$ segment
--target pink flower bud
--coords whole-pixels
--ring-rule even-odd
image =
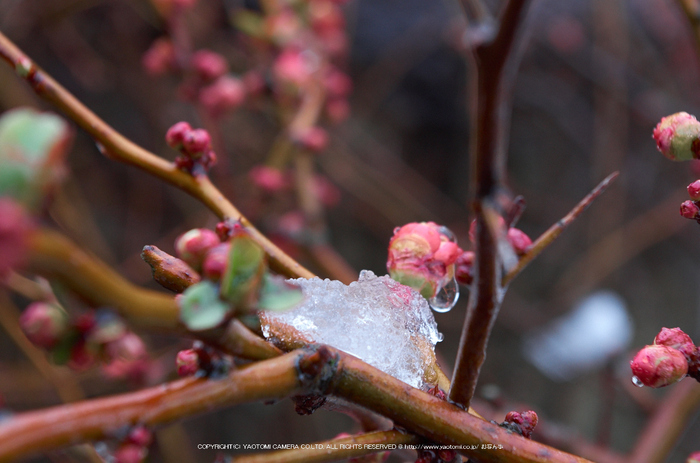
[[[658,150],[666,157],[672,160],[680,161],[698,159],[700,152],[700,124],[694,116],[684,112],[680,112],[663,118],[656,127],[653,132],[653,137],[657,144]]]
[[[23,207],[13,200],[7,197],[0,197],[0,257],[0,278],[12,269],[23,264],[25,260],[26,248],[26,240],[34,225]]]
[[[697,219],[700,215],[700,208],[693,201],[687,200],[682,203],[680,207],[680,215],[686,218],[691,219]]]
[[[685,463],[700,463],[700,451],[696,452],[695,452],[688,456],[688,457]]]
[[[325,206],[330,208],[338,204],[341,198],[341,194],[339,190],[332,182],[322,175],[316,175],[313,179],[312,188],[314,192],[323,204]]]
[[[22,314],[19,320],[21,328],[27,337],[33,344],[46,349],[50,349],[55,346],[66,331],[68,323],[66,314],[56,305],[43,302],[34,302],[28,306]]]
[[[127,437],[127,442],[128,442],[141,447],[145,447],[149,446],[152,441],[153,436],[151,432],[144,425],[139,425],[133,428],[132,428]]]
[[[288,187],[289,183],[285,177],[284,173],[278,169],[262,165],[261,166],[257,166],[251,169],[248,174],[253,183],[258,187],[270,193],[273,193],[284,189]]]
[[[454,264],[462,251],[442,230],[440,226],[432,222],[422,223],[410,223],[394,230],[394,235],[390,241],[387,268],[392,278],[397,281],[418,290],[425,297],[429,299],[435,295],[441,286],[447,283],[454,275]]]
[[[323,151],[326,147],[328,143],[328,135],[326,131],[319,127],[311,127],[300,133],[292,134],[293,139],[307,150],[317,153]]]
[[[126,444],[121,446],[114,454],[114,463],[141,463],[145,457],[146,453],[145,449],[141,446],[136,445],[132,444]]]
[[[184,377],[195,375],[199,369],[199,356],[196,350],[192,349],[185,350],[182,350],[178,352],[176,359],[177,372],[179,376]]]
[[[346,98],[339,98],[330,98],[326,101],[325,112],[328,117],[332,122],[337,124],[342,122],[347,119],[350,113],[350,106]]]
[[[242,78],[243,83],[246,93],[253,95],[258,95],[264,92],[267,86],[267,85],[263,76],[258,70],[252,70],[245,73]]]
[[[131,361],[147,357],[147,350],[145,344],[139,336],[132,332],[126,332],[124,335],[115,340],[110,342],[105,345],[105,352],[110,360],[120,360]]]
[[[455,277],[458,283],[465,285],[470,285],[473,279],[473,268],[474,264],[475,256],[474,252],[470,251],[465,251],[456,259]]]
[[[182,121],[177,123],[170,127],[165,136],[166,142],[171,148],[179,149],[182,145],[186,134],[193,130],[189,123]]]
[[[352,81],[348,75],[335,68],[331,67],[326,73],[323,79],[323,82],[329,96],[334,97],[346,97],[352,89]]]
[[[630,363],[631,368],[633,373],[643,385],[656,388],[666,386],[674,383],[685,377],[688,371],[688,363],[686,357],[680,352],[673,348],[661,345],[648,345],[637,353],[635,357]]]
[[[241,80],[233,77],[223,76],[215,81],[213,84],[201,90],[199,94],[199,101],[209,113],[216,117],[239,106],[244,102],[246,94],[246,90],[244,85]]]
[[[199,269],[206,254],[210,249],[220,244],[218,236],[214,231],[207,229],[192,229],[176,239],[175,248],[177,255],[195,269]]]
[[[312,55],[304,54],[299,50],[290,48],[284,50],[277,58],[273,65],[273,72],[276,79],[284,86],[303,87],[309,82],[314,71],[317,65]]]
[[[204,277],[214,281],[219,281],[226,270],[230,248],[230,243],[222,243],[212,248],[207,252],[202,265],[202,269]]]
[[[687,190],[691,200],[695,201],[699,201],[700,199],[700,180],[696,180],[687,186]]]
[[[520,413],[521,412],[510,411],[505,418],[505,423],[509,423],[517,425],[521,431],[522,435],[527,438],[530,438],[538,422],[538,415],[533,411],[527,411]]]
[[[211,150],[211,138],[208,132],[204,129],[194,129],[185,133],[183,139],[183,147],[187,154],[196,159],[206,151]]]
[[[678,327],[669,329],[664,327],[657,335],[654,340],[654,344],[661,345],[673,348],[679,351],[686,356],[687,359],[690,363],[695,356],[697,348],[691,338]]]
[[[209,82],[213,81],[222,76],[228,72],[228,64],[224,57],[218,53],[208,50],[199,50],[192,55],[190,63],[191,68],[202,81]]]
[[[160,38],[155,40],[147,51],[143,54],[141,61],[142,65],[148,74],[152,76],[160,76],[176,68],[176,60],[174,48],[172,42],[166,38]]]
[[[532,244],[532,240],[523,232],[516,228],[510,227],[507,233],[507,238],[517,255],[524,255]]]

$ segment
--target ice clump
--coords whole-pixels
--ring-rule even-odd
[[[358,281],[347,286],[339,281],[323,280],[319,278],[288,280],[291,284],[300,286],[305,297],[301,305],[287,312],[265,312],[261,315],[262,331],[266,338],[289,346],[293,337],[303,336],[307,342],[327,344],[353,355],[373,366],[416,388],[422,388],[427,384],[436,383],[434,345],[442,339],[427,301],[416,291],[395,281],[388,276],[378,277],[370,270],[363,270]]]

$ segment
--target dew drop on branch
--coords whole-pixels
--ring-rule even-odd
[[[435,312],[442,313],[449,312],[456,304],[459,298],[459,287],[455,279],[453,277],[447,284],[440,288],[435,296],[429,299],[429,305]]]
[[[640,379],[636,376],[633,375],[632,378],[632,382],[635,386],[639,387],[643,387],[644,385]]]

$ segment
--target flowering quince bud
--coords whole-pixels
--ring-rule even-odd
[[[691,200],[695,201],[699,201],[700,199],[700,180],[696,180],[687,186],[687,190]]]
[[[118,450],[114,453],[114,463],[141,463],[146,456],[146,452],[144,448],[140,446],[133,444],[127,444],[120,446]]]
[[[686,218],[691,219],[695,219],[700,217],[700,208],[692,201],[688,200],[683,202],[680,207],[680,215]]]
[[[680,112],[663,118],[656,127],[653,132],[653,137],[657,144],[658,150],[666,157],[672,160],[681,161],[696,159],[700,154],[700,124],[694,116],[684,112]]]
[[[392,278],[401,283],[416,289],[427,299],[432,298],[444,284],[454,276],[454,265],[462,250],[443,233],[438,225],[432,222],[410,223],[394,230],[394,234],[389,244],[387,268]]]
[[[249,177],[256,186],[270,193],[274,193],[282,190],[288,187],[289,183],[286,178],[283,172],[278,169],[267,166],[261,165],[252,168],[249,172]]]
[[[18,203],[8,197],[0,197],[0,257],[0,278],[13,268],[19,266],[25,261],[26,245],[26,240],[33,227],[33,223],[24,208]]]
[[[167,144],[171,147],[177,149],[181,148],[186,134],[193,130],[189,123],[182,121],[175,124],[167,131],[165,139]]]
[[[631,368],[633,373],[643,385],[656,388],[666,386],[674,383],[686,376],[688,369],[688,362],[685,356],[679,351],[673,348],[661,345],[648,345],[637,353],[635,357],[630,363]]]
[[[214,231],[207,229],[193,229],[176,238],[175,249],[178,257],[186,262],[194,268],[199,269],[207,252],[214,247],[220,244],[218,236]]]
[[[700,463],[700,451],[699,451],[691,454],[686,461],[686,463]]]
[[[34,302],[28,306],[22,314],[19,320],[20,325],[23,331],[29,340],[36,345],[46,349],[50,349],[55,346],[66,331],[68,324],[68,320],[66,315],[57,305],[44,302]]]
[[[471,284],[473,277],[473,270],[475,255],[475,253],[471,251],[465,251],[456,259],[455,277],[458,283],[465,285]]]
[[[230,243],[222,243],[210,249],[205,256],[202,266],[202,270],[204,277],[214,281],[219,281],[226,270],[230,248]]]
[[[147,350],[145,344],[139,336],[132,332],[126,332],[124,335],[117,339],[106,344],[105,349],[108,358],[115,360],[119,359],[129,361],[138,360],[147,356]]]
[[[211,149],[211,138],[208,132],[204,129],[194,129],[185,133],[182,141],[184,150],[195,159],[206,151]]]
[[[246,94],[246,88],[241,80],[233,77],[223,76],[215,81],[213,84],[201,90],[199,94],[199,101],[210,114],[217,117],[226,112],[239,106],[244,102]]]
[[[507,233],[507,238],[517,255],[522,255],[526,253],[529,248],[532,244],[532,240],[523,232],[516,228],[510,227]]]
[[[171,41],[166,38],[157,38],[152,44],[142,57],[141,63],[146,72],[151,76],[160,76],[171,70],[176,69],[176,61],[174,47]]]
[[[677,350],[684,354],[687,357],[695,352],[696,346],[690,337],[679,328],[665,328],[664,326],[654,339],[654,344],[669,347]]]
[[[184,377],[195,375],[199,369],[199,356],[196,350],[192,349],[186,349],[178,352],[176,359],[177,372],[179,376]]]
[[[127,442],[143,447],[146,447],[150,445],[153,437],[151,432],[145,426],[141,425],[132,428],[127,437]]]
[[[207,82],[212,82],[228,72],[228,64],[225,58],[218,53],[208,50],[199,50],[193,54],[190,61],[190,65],[192,69],[200,80]]]
[[[292,48],[286,49],[278,56],[273,65],[273,72],[276,80],[284,86],[288,85],[294,87],[304,87],[310,80],[316,66],[312,56],[303,54],[300,50]]]
[[[312,189],[323,205],[330,208],[338,204],[341,198],[341,194],[338,188],[329,180],[325,176],[319,175],[314,175],[312,182]]]
[[[519,412],[511,411],[506,415],[504,423],[513,424],[517,425],[523,436],[527,438],[530,438],[538,422],[538,415],[533,411],[526,411],[521,413]]]
[[[326,131],[319,127],[311,127],[300,133],[292,134],[292,139],[306,149],[312,152],[317,153],[323,151],[326,147],[328,143],[328,135]]]

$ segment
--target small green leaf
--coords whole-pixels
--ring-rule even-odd
[[[239,234],[232,237],[226,270],[221,281],[221,293],[224,299],[238,306],[248,308],[255,299],[259,288],[262,282],[262,276],[266,267],[264,250],[250,237],[245,234]]]
[[[262,310],[267,310],[280,312],[288,310],[297,306],[304,298],[303,294],[300,287],[288,283],[280,277],[273,276],[268,273],[263,277],[263,284],[259,294],[258,308]]]
[[[225,320],[230,309],[224,302],[219,299],[219,292],[217,286],[213,283],[209,281],[203,281],[189,287],[178,299],[178,304],[180,308],[180,319],[190,330],[197,331],[209,329],[217,326]]]
[[[0,195],[9,195],[31,208],[37,207],[44,194],[57,184],[64,174],[66,169],[64,162],[66,152],[69,144],[71,132],[69,125],[60,117],[49,113],[42,113],[30,108],[18,108],[4,113],[0,118]]]

